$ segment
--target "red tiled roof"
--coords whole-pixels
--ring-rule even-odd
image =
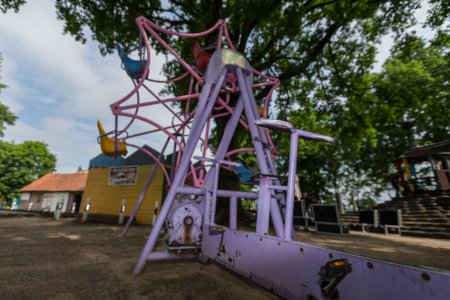
[[[88,173],[62,174],[54,174],[50,173],[43,176],[26,186],[21,189],[21,192],[30,192],[34,191],[49,192],[80,192],[84,191]]]

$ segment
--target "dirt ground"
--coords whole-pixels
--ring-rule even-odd
[[[387,235],[372,233],[366,233],[351,231],[351,235],[329,235],[317,234],[313,232],[297,231],[298,240],[303,242],[341,251],[392,262],[402,264],[415,266],[446,271],[450,271],[450,240],[423,238],[394,235]]]
[[[149,227],[140,226],[132,227],[126,237],[121,237],[121,227],[112,225],[88,224],[76,224],[72,219],[56,220],[38,217],[16,217],[12,218],[0,218],[0,299],[278,299],[278,298],[247,280],[228,271],[213,263],[205,265],[196,261],[148,263],[142,274],[135,278],[131,274],[149,231]],[[298,238],[304,242],[344,251],[405,264],[416,265],[450,271],[450,241],[418,238],[355,233],[345,236],[331,236],[299,231]]]
[[[278,299],[277,297],[249,281],[237,276],[213,263],[205,265],[196,261],[178,262],[164,262],[148,264],[142,274],[135,278],[131,274],[149,231],[149,227],[132,227],[126,237],[121,237],[121,227],[112,225],[86,224],[78,224],[69,219],[56,221],[49,218],[33,217],[15,217],[13,218],[0,218],[0,299],[52,299],[56,300],[85,299],[236,299]]]

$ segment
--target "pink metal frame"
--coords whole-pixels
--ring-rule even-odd
[[[184,150],[184,133],[190,129],[190,124],[196,113],[191,101],[197,101],[200,95],[199,90],[203,83],[203,77],[196,68],[178,55],[174,49],[160,37],[159,33],[168,34],[172,36],[184,38],[197,38],[212,34],[217,34],[217,48],[221,48],[224,41],[230,48],[235,49],[228,32],[226,23],[220,19],[213,27],[205,31],[197,33],[179,33],[161,27],[143,17],[138,17],[136,21],[146,51],[146,65],[142,77],[138,80],[133,80],[134,88],[126,96],[110,105],[115,118],[115,129],[110,135],[116,141],[122,140],[130,145],[131,139],[157,132],[164,132],[176,145],[182,154]],[[149,78],[149,72],[151,64],[150,48],[148,34],[163,46],[178,62],[187,71],[174,79],[160,80]],[[148,86],[147,82],[166,84],[175,84],[182,80],[189,80],[189,88],[186,94],[164,98],[160,97]],[[170,126],[164,126],[139,113],[139,108],[157,105],[165,107],[168,113],[177,123]],[[271,87],[264,100],[264,110],[263,117],[267,117],[272,93],[279,85],[279,80],[263,74],[253,68],[253,75],[260,78],[258,82],[253,84],[254,89],[263,88],[269,86]],[[226,94],[225,99],[218,97],[214,112],[219,110],[223,112],[211,114],[210,119],[219,118],[231,115],[234,111],[234,107],[229,104],[229,94],[240,91],[236,85],[231,85],[221,90],[221,95]],[[195,187],[202,187],[206,175],[204,171],[204,160],[198,173],[191,163],[189,173]],[[136,120],[141,121],[150,125],[153,129],[129,135],[127,131]],[[209,120],[206,131],[202,139],[202,158],[206,156],[209,145],[209,130],[212,124]],[[167,104],[185,100],[186,104],[183,112],[177,112]],[[234,154],[247,151],[253,151],[253,148],[242,148],[230,151],[225,156],[228,160]],[[163,164],[158,161],[157,162],[170,186],[171,179]],[[123,128],[118,128],[119,119],[124,117],[129,120]],[[273,153],[275,153],[275,148],[267,131],[267,137]],[[239,123],[248,131],[248,125],[244,119],[240,119]],[[150,95],[145,98],[141,95],[146,92]],[[174,168],[178,170],[179,157]],[[131,145],[141,150],[145,150],[135,145]],[[157,160],[151,153],[147,153],[154,159]],[[136,99],[135,103],[129,103]]]

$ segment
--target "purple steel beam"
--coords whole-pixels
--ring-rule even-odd
[[[298,140],[298,136],[295,132],[291,134],[290,145],[289,165],[288,176],[288,187],[286,201],[285,224],[285,240],[291,240],[293,229],[293,213],[294,205],[295,183],[295,179],[297,163]]]
[[[268,174],[269,170],[261,141],[261,137],[255,124],[254,110],[252,108],[249,94],[253,94],[247,90],[250,83],[245,81],[243,73],[241,69],[237,67],[236,72],[238,79],[239,86],[242,92],[241,96],[243,97],[244,106],[248,122],[250,133],[252,137],[256,155],[260,166],[261,173]],[[284,236],[283,224],[278,205],[275,201],[271,201],[271,196],[267,199],[262,198],[258,199],[258,213],[260,207],[267,207],[262,203],[268,201],[275,230],[278,237],[283,238]],[[259,227],[260,232],[268,232],[268,228],[263,228]],[[257,220],[257,228],[260,221],[264,224],[268,223],[264,220]],[[260,212],[261,216],[266,216],[265,212]]]
[[[210,224],[215,224],[215,219],[217,203],[217,199],[218,185],[220,168],[220,164],[219,162],[215,162],[214,165],[214,183],[212,193],[212,200],[211,215],[211,219]],[[210,207],[206,207],[207,210]]]
[[[273,185],[269,186],[269,189],[273,190],[282,191],[287,191],[288,189],[288,187],[286,186],[276,185]]]
[[[264,178],[259,181],[259,193],[257,215],[256,229],[256,233],[260,235],[268,235],[269,224],[270,218],[270,211],[272,199],[272,191],[268,188],[272,180],[268,178]]]
[[[237,229],[237,198],[236,196],[232,196],[231,198],[230,196],[230,223],[229,225],[230,229]]]
[[[218,190],[217,193],[218,197],[230,198],[233,197],[251,199],[258,199],[258,193],[250,192],[239,191],[227,190]],[[178,194],[193,195],[200,196],[204,196],[206,195],[205,188],[183,187],[178,187],[176,193]]]
[[[201,190],[202,193],[198,195],[203,195],[203,201],[205,202],[205,206],[203,210],[204,211],[204,215],[203,218],[204,218],[203,222],[203,226],[209,225],[210,224],[211,212],[211,191],[209,188],[205,188]],[[192,193],[188,193],[186,194],[190,194]]]
[[[224,133],[218,148],[215,156],[215,160],[224,160],[226,154],[237,126],[241,117],[244,108],[243,104],[242,95],[238,100],[235,107],[232,115],[225,128]],[[207,176],[204,186],[213,184],[213,180],[208,178],[213,176]],[[214,168],[213,166],[209,171],[208,174],[211,173]]]
[[[396,264],[307,244],[294,241],[284,240],[271,236],[263,236],[253,233],[227,229],[220,235],[209,234],[209,228],[204,228],[202,254],[231,270],[236,272],[262,286],[285,299],[329,299],[322,295],[321,286],[324,282],[318,274],[322,266],[331,260],[338,259],[346,259],[352,266],[352,271],[336,286],[339,293],[339,299],[366,299],[370,300],[387,299],[428,299],[445,300],[450,299],[450,273]],[[225,251],[218,252],[220,244]]]
[[[269,137],[268,131],[264,129],[257,126],[257,129],[260,135],[262,142],[267,146],[263,148],[267,159],[268,166],[271,170],[272,174],[277,175],[277,171],[274,163],[272,158],[272,154],[270,150],[269,145],[274,145]],[[254,114],[255,120],[260,118],[260,117],[254,96],[250,88],[246,92],[250,100],[250,105]],[[282,224],[283,222],[279,208],[277,202],[273,202],[271,207],[272,215],[272,219],[279,219],[277,222]],[[277,193],[275,198],[280,201],[281,207],[282,207],[281,211],[285,214],[286,213],[284,207],[286,205],[286,201],[283,193]],[[252,83],[249,77],[243,79],[247,81],[247,86],[251,86]],[[276,185],[281,185],[278,179],[274,180]],[[295,237],[294,230],[291,235]]]
[[[215,224],[215,219],[217,203],[218,185],[220,168],[222,164],[230,166],[230,165],[239,166],[240,164],[224,160],[220,160],[200,157],[194,156],[194,158],[200,160],[203,164],[205,161],[213,163],[213,172],[209,174],[213,177],[212,200],[212,204],[210,204],[211,199],[209,193],[209,187],[207,188],[205,193],[207,200],[204,211],[206,216],[204,217],[205,219],[206,224]],[[211,220],[208,223],[207,220]]]
[[[148,239],[140,256],[134,270],[135,275],[139,274],[145,264],[148,255],[152,250],[155,244],[161,229],[166,219],[175,197],[177,188],[183,184],[183,180],[189,166],[198,141],[215,103],[215,101],[220,91],[226,75],[227,71],[224,67],[220,72],[216,83],[213,91],[211,95],[210,94],[213,82],[207,81],[202,91],[197,108],[199,108],[196,116],[192,124],[192,129],[188,138],[178,170],[175,176],[162,208]]]
[[[268,145],[272,145],[272,141],[269,137],[269,130],[256,126],[259,132],[262,140],[265,145],[264,149],[266,156],[268,165],[273,174],[277,176],[277,171],[274,163],[272,158],[272,154]],[[287,214],[286,209],[287,201],[283,193],[276,193],[274,198],[280,202],[281,206],[281,210],[285,217],[285,224],[286,222],[286,216]],[[250,99],[250,104],[256,117],[260,118],[259,114],[254,96],[251,90],[247,90],[248,95]],[[277,201],[272,201],[271,204],[272,205],[271,210],[275,213],[272,213],[272,218],[279,218],[281,224],[283,221],[281,215],[279,212],[279,207]],[[291,239],[296,240],[295,232],[292,228],[290,235]],[[279,180],[275,179],[274,181],[276,186],[280,186],[281,184]],[[247,82],[247,86],[252,83],[249,78],[244,78]],[[289,223],[293,222],[291,220]],[[294,172],[296,171],[294,168]],[[286,231],[285,234],[286,237]]]
[[[233,113],[228,122],[225,128],[223,136],[216,152],[215,159],[220,161],[223,160],[230,144],[233,136],[242,114],[243,110],[243,101],[241,95],[236,104]],[[199,189],[195,191],[190,188],[181,187],[177,190],[179,193],[186,192],[186,194],[192,194],[203,195],[205,204],[204,209],[205,214],[204,219],[204,224],[208,225],[210,220],[211,202],[211,197],[210,192],[213,188],[215,176],[211,175],[216,173],[214,164],[208,172],[203,186],[204,192]],[[257,194],[245,192],[227,191],[217,190],[217,196],[222,197],[231,197],[229,193],[232,193],[232,197],[239,194],[243,198],[257,198]]]
[[[271,142],[268,137],[268,130],[267,132],[256,126],[256,128],[260,136],[260,138],[263,144],[266,145],[263,149],[266,156],[266,161],[270,170],[275,176],[277,173],[274,163],[272,159],[272,155],[270,151],[269,146]],[[250,98],[249,104],[255,120],[260,117],[253,94],[251,89],[249,88],[252,84],[251,78],[249,77],[244,78],[247,87],[244,91],[248,96],[249,100]],[[279,207],[277,201],[271,201],[271,213],[272,219],[274,223],[279,224],[278,226],[283,226],[283,222]],[[274,198],[280,200],[281,206],[285,205],[284,193],[276,193],[273,190],[272,194]],[[275,182],[276,185],[280,185],[280,181],[276,179]],[[276,234],[281,237],[279,233]]]
[[[171,165],[170,180],[173,180],[175,172],[176,164],[175,166],[176,162],[176,147],[177,147],[176,143],[174,143],[173,148],[172,156]]]

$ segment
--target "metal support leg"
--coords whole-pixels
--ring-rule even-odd
[[[243,111],[243,101],[241,97],[240,97],[235,107],[232,115],[226,126],[223,136],[216,153],[215,158],[217,160],[223,160],[228,149],[237,126]],[[211,190],[214,184],[214,179],[215,167],[213,166],[208,172],[204,184],[204,190],[209,189]],[[205,212],[207,211],[206,208],[210,210],[209,206],[205,206]],[[205,217],[205,221],[209,222],[209,217],[207,220]],[[206,191],[204,195],[207,195]]]
[[[221,165],[224,164],[230,166],[239,166],[240,164],[224,160],[219,160],[215,159],[205,158],[194,156],[194,158],[202,161],[213,162],[213,167],[208,175],[213,176],[212,203],[212,207],[206,205],[205,211],[209,215],[206,218],[211,221],[209,223],[215,225],[215,219],[217,203],[218,189],[219,176]],[[209,197],[209,194],[206,195]]]
[[[210,94],[212,83],[207,82],[203,88],[197,108],[198,108],[198,113],[192,124],[192,130],[188,139],[186,145],[179,167],[177,174],[175,176],[165,201],[162,207],[159,215],[141,254],[136,265],[133,273],[136,275],[141,271],[145,264],[146,258],[152,250],[171,207],[176,195],[177,188],[183,184],[183,180],[185,176],[198,141],[205,125],[209,117],[224,81],[227,69],[223,68],[212,93]],[[202,106],[206,104],[206,108]]]
[[[211,190],[208,188],[206,188],[205,190],[204,203],[205,201],[204,216],[204,221],[203,219],[204,225],[208,225],[210,224],[211,212]]]
[[[263,146],[261,142],[261,137],[255,124],[254,112],[250,103],[251,101],[249,97],[250,92],[249,90],[248,81],[245,80],[241,69],[238,68],[236,71],[238,79],[239,86],[241,90],[242,95],[244,102],[244,106],[248,122],[249,128],[252,138],[259,164],[261,173],[269,174],[269,170],[264,152]],[[271,205],[272,201],[268,201],[272,215],[276,215],[272,219],[276,233],[278,237],[283,238],[284,236],[284,230],[281,216],[278,205],[275,203]],[[259,221],[257,218],[257,225]],[[269,194],[272,194],[271,190]]]
[[[172,156],[171,165],[170,180],[173,181],[173,179],[175,171],[177,155],[176,154],[177,144],[178,143],[174,142]]]
[[[218,184],[220,168],[220,163],[218,162],[217,161],[214,165],[215,170],[214,171],[214,182],[212,198],[211,217],[211,219],[210,224],[215,225],[215,219],[217,203],[217,198]]]
[[[144,199],[147,191],[156,173],[156,171],[158,167],[159,166],[155,163],[153,166],[148,178],[147,179],[145,183],[144,187],[128,220],[123,230],[122,235],[125,236],[129,229]],[[168,137],[158,157],[158,160],[162,161],[161,160],[164,156],[163,154],[170,140],[170,137]]]
[[[270,206],[272,193],[269,187],[272,180],[267,178],[260,179],[260,187],[258,203],[256,233],[260,235],[267,235],[268,233],[269,226],[270,210]]]
[[[237,228],[237,197],[234,196],[230,198],[230,225],[229,223],[230,229],[236,230]]]
[[[285,240],[291,240],[293,228],[293,213],[294,205],[295,183],[295,178],[297,162],[298,139],[298,135],[295,132],[291,134],[290,149],[289,163],[288,180],[288,187],[286,201],[285,226],[285,230],[284,234]]]
[[[277,171],[275,165],[273,161],[271,152],[269,148],[269,143],[268,138],[264,129],[259,127],[257,127],[262,143],[265,145],[264,150],[268,166],[272,173],[271,174],[277,175]],[[250,100],[249,102],[252,109],[253,113],[255,119],[259,119],[260,117],[254,96],[252,92],[251,88],[247,88],[246,91],[248,96]],[[283,221],[279,212],[280,210],[276,202],[277,205],[272,208],[271,213],[273,218],[278,218],[278,213],[280,218],[281,224]],[[286,200],[283,193],[279,193],[279,201],[281,205],[281,213],[285,213],[284,205],[286,205]],[[251,79],[248,77],[244,79],[249,87],[252,85]],[[275,185],[281,185],[280,180],[275,180]],[[294,231],[293,234],[294,237]]]

